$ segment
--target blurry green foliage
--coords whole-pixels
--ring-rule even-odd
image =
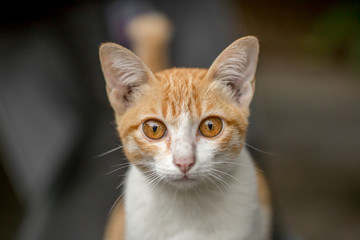
[[[330,58],[339,63],[346,63],[351,62],[360,64],[360,4],[353,2],[343,2],[345,3],[340,3],[336,6],[325,11],[314,23],[311,30],[310,35],[306,42],[306,44],[313,52]]]

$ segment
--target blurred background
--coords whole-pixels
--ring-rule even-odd
[[[257,87],[252,109],[248,142],[262,151],[251,150],[269,179],[275,205],[275,222],[274,239],[359,239],[360,233],[360,19],[360,3],[351,0],[243,1],[236,0],[224,1],[217,0],[199,1],[76,1],[29,2],[10,2],[2,8],[0,30],[0,239],[101,239],[110,208],[122,189],[117,189],[124,169],[110,174],[114,165],[124,160],[120,150],[96,157],[119,145],[114,128],[112,112],[106,98],[103,79],[98,58],[98,47],[101,42],[114,41],[130,48],[134,47],[125,30],[127,25],[137,17],[147,13],[163,13],[172,21],[173,29],[169,50],[172,67],[208,67],[217,55],[230,43],[241,36],[254,35],[260,39],[261,50],[257,75]]]

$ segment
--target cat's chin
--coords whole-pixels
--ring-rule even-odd
[[[170,187],[173,187],[177,189],[185,189],[183,190],[191,189],[195,187],[199,184],[199,180],[192,177],[184,176],[180,176],[182,177],[168,179],[167,182]]]

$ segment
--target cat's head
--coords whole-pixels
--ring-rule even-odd
[[[248,123],[249,105],[253,96],[255,83],[254,77],[256,69],[259,50],[258,40],[254,37],[244,37],[234,42],[219,55],[209,69],[172,69],[159,72],[154,74],[140,59],[127,49],[112,43],[103,44],[100,48],[100,57],[102,68],[106,81],[107,91],[109,100],[115,112],[117,128],[123,144],[125,154],[130,162],[138,167],[150,180],[155,182],[160,181],[179,188],[190,188],[202,182],[217,181],[231,174],[244,143]]]

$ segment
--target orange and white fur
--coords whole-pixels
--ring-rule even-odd
[[[114,43],[105,43],[100,48],[101,65],[106,81],[108,97],[115,114],[118,132],[122,141],[124,152],[131,164],[126,181],[124,203],[119,205],[114,213],[108,230],[107,239],[146,240],[262,240],[270,238],[270,224],[271,212],[265,180],[254,164],[253,160],[244,146],[249,113],[249,105],[253,96],[255,87],[255,74],[259,50],[258,39],[250,36],[236,40],[218,56],[209,69],[175,68],[154,73],[132,52]]]

